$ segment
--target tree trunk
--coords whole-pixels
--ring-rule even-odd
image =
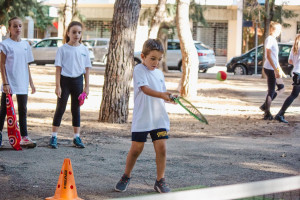
[[[166,4],[167,0],[159,0],[157,5],[156,8],[154,16],[152,18],[150,28],[148,34],[148,38],[156,39],[159,31],[159,29],[161,22],[163,22],[166,17]]]
[[[72,20],[73,16],[72,11],[72,7],[73,1],[71,0],[65,0],[65,4],[63,10],[63,33],[65,34],[67,28],[69,24]]]
[[[163,45],[164,51],[163,57],[161,62],[160,63],[160,67],[163,71],[164,72],[168,72],[168,67],[166,63],[167,57],[167,51],[168,35],[168,29],[162,24],[160,27],[159,31],[158,32],[157,39],[158,37],[161,41]]]
[[[116,0],[114,7],[113,21],[107,61],[105,72],[105,77],[103,89],[103,93],[99,116],[99,121],[113,123],[126,123],[128,119],[128,106],[130,91],[130,84],[132,79],[135,38],[139,14],[141,7],[141,0]]]
[[[197,52],[194,44],[190,27],[189,18],[189,10],[190,0],[177,0],[177,5],[176,24],[179,38],[180,42],[180,46],[182,55],[182,77],[181,82],[180,95],[184,97],[194,96],[198,95],[197,94],[198,68],[199,62]]]

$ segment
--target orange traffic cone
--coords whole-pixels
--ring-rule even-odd
[[[75,181],[72,168],[71,161],[69,158],[65,158],[62,167],[58,181],[56,189],[55,194],[53,197],[49,197],[45,199],[48,200],[83,200],[77,196],[77,192],[76,188]]]

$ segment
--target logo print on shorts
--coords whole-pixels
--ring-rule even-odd
[[[165,131],[160,131],[162,132],[158,132],[157,135],[158,137],[162,137],[167,136],[167,132]]]

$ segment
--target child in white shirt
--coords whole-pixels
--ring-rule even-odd
[[[32,92],[30,93],[35,93],[35,87],[33,83],[30,71],[28,64],[34,60],[32,53],[31,48],[28,42],[21,40],[22,22],[20,18],[14,17],[8,21],[10,36],[9,38],[0,43],[1,62],[2,92],[1,100],[0,119],[0,145],[1,147],[2,136],[2,132],[6,115],[6,94],[16,94],[18,104],[18,108],[20,131],[22,137],[20,145],[27,148],[32,148],[36,147],[36,142],[31,140],[28,136],[27,127],[27,111],[28,89],[28,85],[30,85]]]
[[[63,115],[65,111],[69,95],[71,95],[71,102],[72,124],[74,133],[74,137],[73,142],[76,147],[83,148],[85,147],[81,140],[80,135],[80,107],[78,98],[81,93],[85,92],[87,96],[89,93],[89,70],[91,67],[91,63],[88,49],[81,43],[82,37],[82,23],[74,21],[69,24],[64,39],[66,43],[58,49],[55,60],[56,72],[56,87],[55,92],[57,96],[57,105],[53,121],[52,134],[49,145],[53,148],[58,148],[57,143],[57,134]],[[85,81],[85,85],[83,89],[83,76]]]
[[[156,154],[157,175],[154,188],[157,192],[164,193],[170,192],[170,189],[166,183],[164,176],[166,165],[166,141],[168,138],[168,132],[170,128],[170,122],[165,107],[165,102],[171,102],[170,93],[166,91],[166,90],[163,72],[157,69],[160,59],[161,61],[164,50],[160,40],[150,39],[144,43],[141,57],[143,61],[142,64],[135,66],[133,74],[134,90],[134,105],[132,125],[131,132],[132,130],[132,142],[130,150],[127,156],[125,172],[120,180],[115,187],[115,191],[123,192],[127,190],[131,177],[131,172],[139,155],[142,151],[148,135],[150,133]]]

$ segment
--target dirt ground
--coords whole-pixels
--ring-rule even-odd
[[[191,100],[207,118],[209,126],[197,121],[188,115],[177,105],[167,104],[171,125],[170,137],[168,141],[166,179],[173,191],[189,188],[207,187],[249,182],[291,176],[300,174],[300,99],[296,99],[285,115],[289,123],[285,124],[274,121],[262,121],[262,113],[258,108],[265,99],[266,91],[266,81],[258,76],[237,76],[229,75],[227,80],[223,82],[217,81],[214,74],[199,74],[198,89],[198,97]],[[116,198],[152,193],[156,175],[155,156],[151,139],[146,143],[143,153],[139,158],[132,174],[131,184],[125,193],[114,192],[114,187],[124,170],[126,156],[131,143],[131,136],[130,129],[133,105],[132,92],[129,105],[130,111],[129,124],[116,124],[98,123],[98,119],[103,82],[104,69],[96,66],[92,71],[90,79],[91,87],[89,98],[82,107],[81,112],[82,127],[81,136],[86,146],[85,150],[72,147],[72,135],[70,103],[67,108],[58,137],[59,149],[51,149],[47,147],[51,132],[51,125],[56,103],[56,97],[54,93],[55,68],[50,66],[31,66],[32,74],[38,93],[29,96],[28,109],[28,128],[31,138],[37,141],[38,147],[34,149],[25,149],[21,151],[13,151],[9,144],[6,132],[4,132],[4,146],[0,150],[0,200],[10,200],[14,199],[23,200],[42,199],[54,195],[57,182],[64,158],[71,158],[79,198],[92,200]],[[291,78],[285,79],[286,87],[286,92],[278,97],[274,102],[271,109],[272,113],[276,114],[291,90]],[[175,93],[180,79],[180,72],[170,72],[165,75],[168,90]]]

